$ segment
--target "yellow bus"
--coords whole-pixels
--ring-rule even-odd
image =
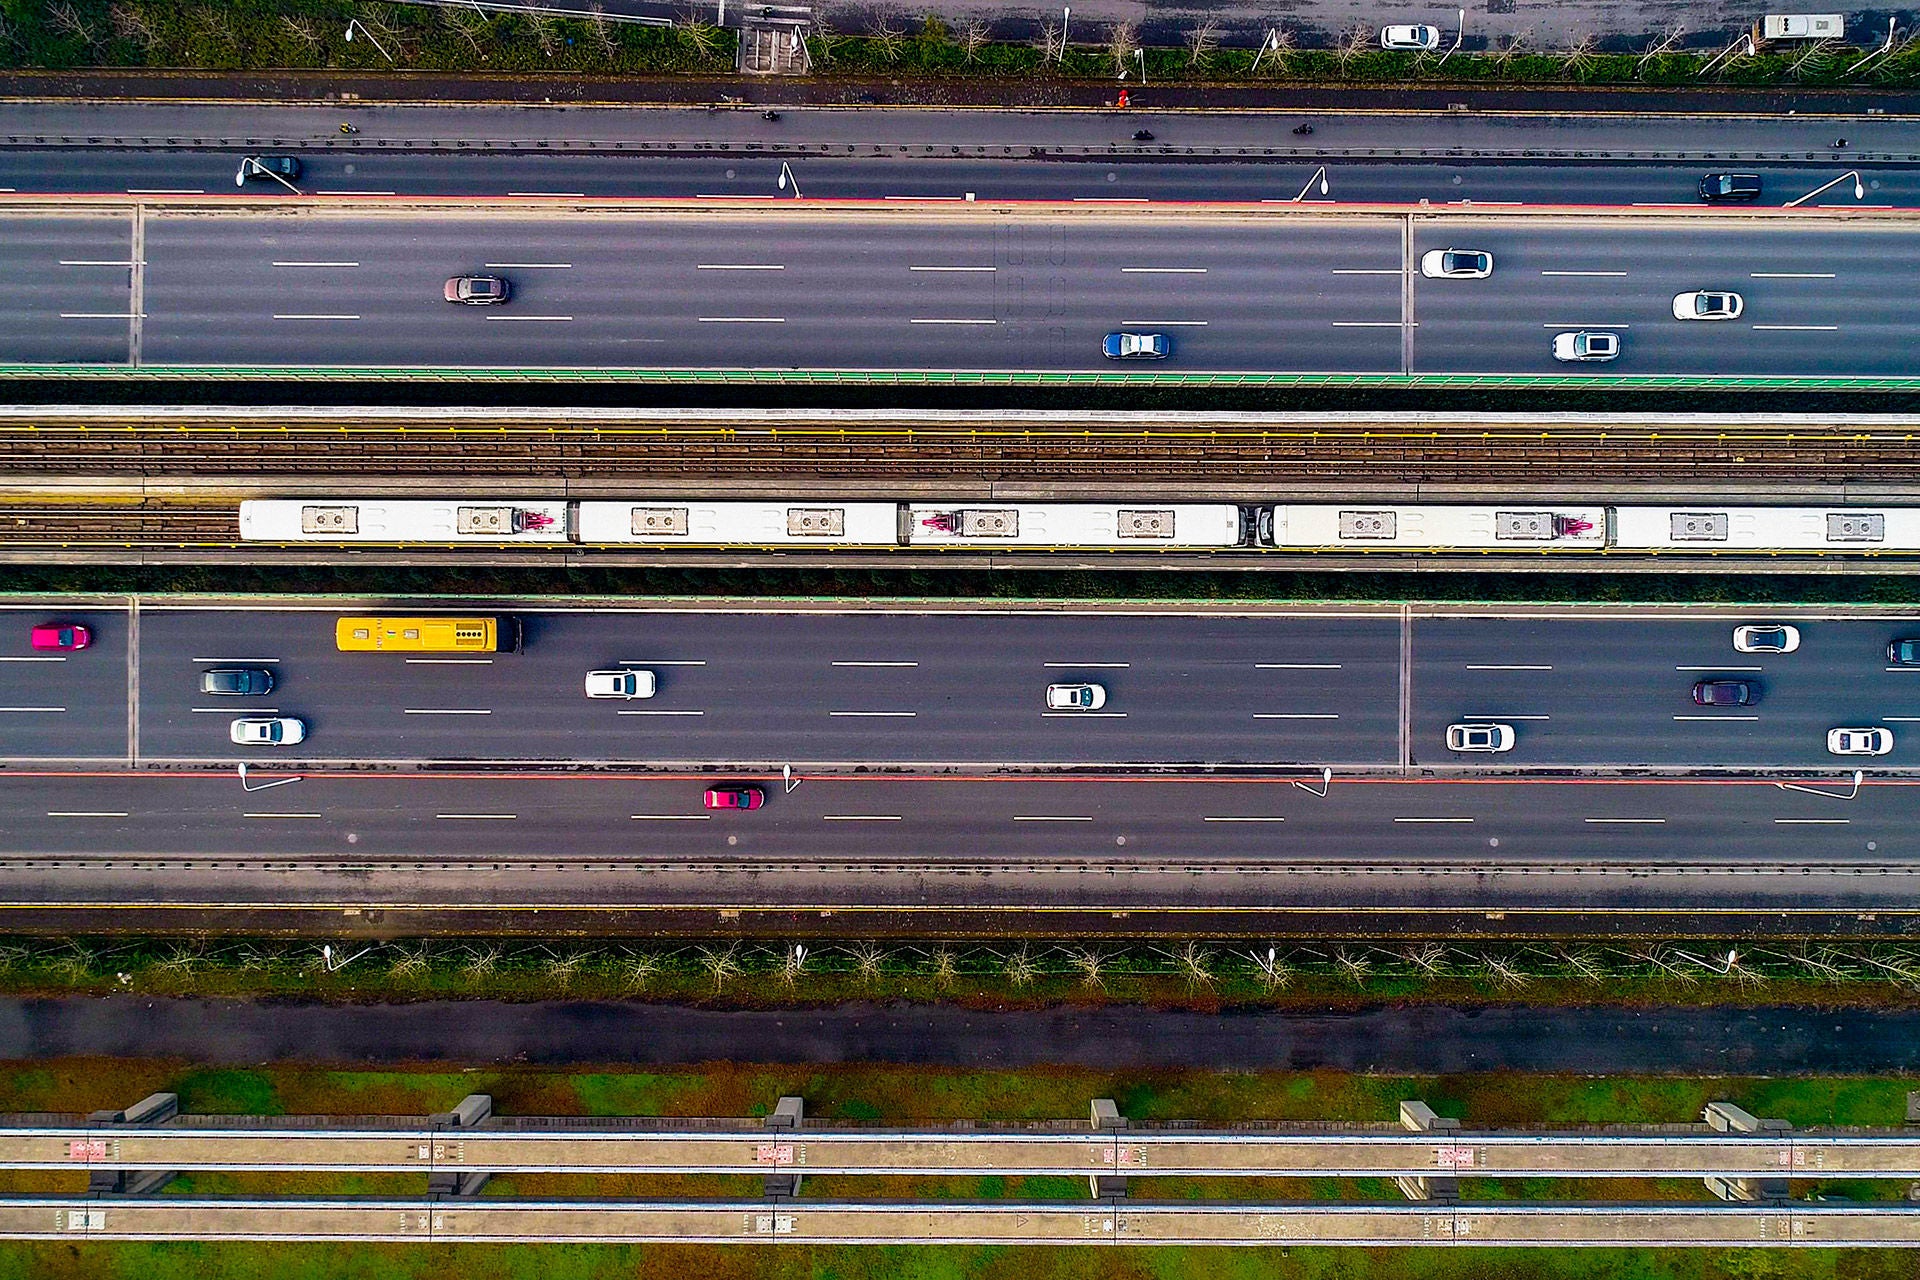
[[[516,620],[509,619],[438,616],[420,617],[341,617],[336,623],[336,645],[342,651],[492,653],[505,648],[517,652],[520,646],[520,630]]]

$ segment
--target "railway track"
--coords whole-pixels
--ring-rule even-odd
[[[624,476],[834,480],[1115,481],[1209,484],[1238,483],[1458,484],[1779,481],[1826,484],[1920,482],[1920,431],[1866,431],[1510,428],[1216,429],[778,426],[437,425],[426,419],[405,425],[382,421],[237,426],[216,421],[93,427],[65,425],[0,428],[0,477],[279,477],[342,472],[399,478],[521,475],[530,479],[595,480]]]

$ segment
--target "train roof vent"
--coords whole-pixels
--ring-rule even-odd
[[[630,509],[630,532],[637,536],[669,536],[684,537],[689,535],[689,509],[682,507],[636,507]]]
[[[1885,514],[1876,512],[1828,512],[1826,518],[1826,534],[1828,542],[1849,543],[1879,543],[1885,541]]]
[[[519,510],[511,506],[458,506],[456,510],[456,533],[463,535],[502,536],[520,532],[523,527]]]
[[[1729,518],[1726,512],[1672,512],[1670,516],[1670,540],[1677,542],[1723,542],[1729,539]]]
[[[1514,541],[1551,541],[1562,534],[1563,528],[1551,511],[1496,511],[1494,525],[1495,540]]]
[[[958,535],[970,537],[1017,537],[1019,533],[1019,512],[1015,509],[964,509],[959,512]]]
[[[787,534],[791,537],[843,537],[845,533],[845,511],[841,508],[813,508],[793,507],[786,510]]]
[[[303,534],[355,534],[359,533],[358,506],[312,506],[301,506],[301,529]]]
[[[1171,539],[1175,537],[1175,512],[1170,509],[1118,509],[1117,514],[1117,536],[1122,539]]]
[[[1388,541],[1397,538],[1397,513],[1390,510],[1372,511],[1344,510],[1339,513],[1339,536],[1341,540],[1377,540]]]

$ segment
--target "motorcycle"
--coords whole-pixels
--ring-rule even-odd
[[[781,117],[781,113],[771,110],[767,110],[762,113],[762,118],[767,121],[771,122],[778,121]]]
[[[1134,132],[1132,136],[1135,141],[1140,141],[1144,142],[1153,141],[1156,136],[1150,131],[1145,129],[1141,129]]]
[[[1296,135],[1305,136],[1310,135],[1314,132],[1314,128],[1309,124],[1302,124],[1293,128],[1291,132]]]

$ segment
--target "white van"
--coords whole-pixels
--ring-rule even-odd
[[[1762,37],[1767,40],[1794,39],[1843,39],[1845,20],[1843,14],[1769,14],[1762,19]]]

